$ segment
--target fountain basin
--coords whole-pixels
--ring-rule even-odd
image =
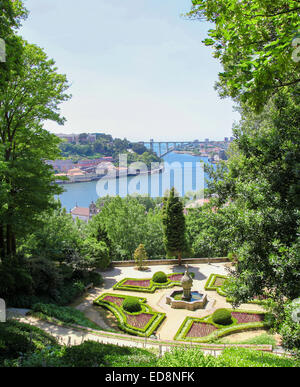
[[[183,291],[181,290],[173,290],[170,294],[166,296],[166,303],[175,309],[185,309],[193,311],[197,309],[204,309],[206,305],[207,301],[207,296],[205,293],[201,293],[197,291],[191,291],[191,298],[188,300],[183,298]]]

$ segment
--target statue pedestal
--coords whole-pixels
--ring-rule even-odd
[[[6,305],[4,300],[0,298],[0,323],[6,322]]]

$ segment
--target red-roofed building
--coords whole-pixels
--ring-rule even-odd
[[[70,212],[74,220],[77,219],[84,220],[82,221],[88,222],[92,217],[100,212],[100,211],[96,206],[94,202],[92,202],[90,206],[88,208],[82,207],[78,207],[76,203],[76,206]]]

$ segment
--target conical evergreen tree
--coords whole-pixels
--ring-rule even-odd
[[[179,197],[176,196],[174,186],[170,192],[168,198],[164,197],[164,204],[162,212],[162,218],[164,234],[164,241],[166,252],[173,255],[177,256],[178,260],[178,264],[181,265],[182,254],[186,249],[187,244],[186,241],[186,233],[185,218],[183,210],[183,206],[182,202]]]

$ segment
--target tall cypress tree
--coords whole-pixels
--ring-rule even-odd
[[[178,260],[178,264],[181,265],[182,254],[186,249],[186,231],[185,218],[183,210],[183,205],[179,197],[176,196],[174,187],[172,187],[169,196],[164,198],[164,203],[162,216],[164,236],[164,241],[166,252],[173,255],[177,256]]]

